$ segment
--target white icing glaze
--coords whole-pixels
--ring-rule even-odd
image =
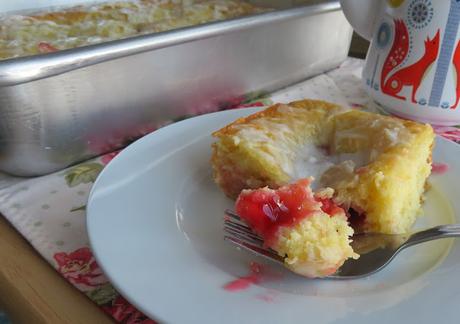
[[[319,148],[315,145],[311,143],[308,143],[299,150],[293,163],[291,168],[287,169],[286,171],[293,180],[312,176],[316,181],[312,183],[312,188],[316,189],[320,186],[319,181],[325,172],[334,167],[339,167],[343,172],[348,174],[353,173],[356,168],[366,165],[370,162],[369,156],[369,152],[362,151],[357,153],[335,154],[329,154],[324,148]]]
[[[301,148],[297,153],[296,157],[293,163],[291,170],[288,170],[288,174],[295,180],[302,178],[310,177],[310,176],[317,180],[319,179],[322,174],[328,169],[333,166],[336,162],[333,155],[328,155],[324,149],[318,148],[315,144],[308,143]]]
[[[400,137],[399,135],[400,133],[400,128],[391,128],[393,129],[385,128],[384,131],[386,137],[390,142],[394,144],[398,142]]]
[[[62,12],[79,12],[92,14],[79,19],[57,22],[51,20],[39,19],[24,15],[0,15],[0,59],[17,57],[41,53],[36,44],[44,42],[59,50],[71,48],[144,34],[153,33],[219,20],[233,18],[259,12],[266,11],[266,9],[255,7],[238,0],[207,0],[198,2],[174,0],[153,0],[149,1],[131,0],[84,5],[63,9]],[[45,14],[53,11],[43,11],[39,14]]]

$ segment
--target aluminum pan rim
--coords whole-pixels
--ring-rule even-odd
[[[0,61],[0,87],[11,86],[52,76],[111,60],[189,42],[261,26],[268,24],[339,10],[341,8],[338,0],[334,0],[323,3],[270,12],[223,21],[213,22],[194,27],[188,27],[154,34],[144,35],[77,48],[65,50],[53,53],[16,58]]]

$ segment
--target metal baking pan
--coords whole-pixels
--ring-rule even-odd
[[[97,155],[117,149],[150,130],[170,120],[218,110],[227,102],[235,102],[239,98],[257,93],[273,91],[338,66],[347,57],[352,31],[340,8],[339,1],[324,1],[317,4],[299,6],[241,18],[137,37],[42,55],[0,61],[0,170],[19,176],[34,176],[49,173]],[[270,5],[287,3],[281,0],[271,1]]]

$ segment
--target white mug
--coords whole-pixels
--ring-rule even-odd
[[[459,33],[460,13],[460,0],[341,0],[342,9],[350,23],[359,34],[371,41],[362,76],[366,89],[373,100],[387,112],[405,118],[412,119],[437,125],[460,125],[460,37]]]

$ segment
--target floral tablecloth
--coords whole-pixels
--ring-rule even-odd
[[[132,306],[115,290],[99,268],[91,252],[85,225],[85,207],[90,189],[99,173],[118,152],[113,152],[50,175],[26,179],[0,175],[0,211],[4,216],[58,272],[78,289],[84,293],[117,321],[125,323],[149,323],[153,322]],[[275,102],[287,102],[304,98],[316,98],[338,103],[353,108],[373,111],[376,109],[369,99],[361,85],[361,73],[363,61],[355,59],[348,59],[339,68],[276,92],[268,96],[239,106],[241,107],[266,105]],[[445,137],[460,143],[460,129],[456,127],[440,127],[435,130]]]

